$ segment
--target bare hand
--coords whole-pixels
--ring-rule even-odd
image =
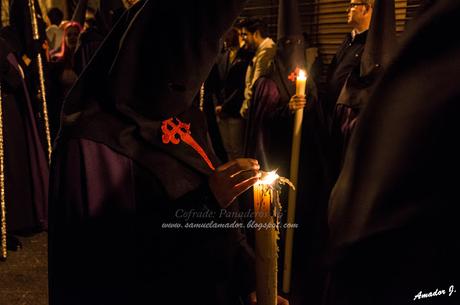
[[[289,105],[289,109],[293,112],[297,111],[295,110],[303,109],[306,105],[306,97],[304,96],[297,96],[295,95],[291,97],[291,98],[288,105]]]
[[[209,186],[220,206],[224,208],[228,207],[235,199],[235,198],[255,184],[260,176],[259,171],[260,167],[257,160],[246,158],[238,158],[222,165],[216,169],[209,179]]]
[[[249,304],[252,305],[257,305],[257,301],[256,292],[252,292],[249,296]],[[278,295],[277,298],[277,305],[289,305],[289,304],[288,300]]]

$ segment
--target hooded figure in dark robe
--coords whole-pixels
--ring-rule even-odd
[[[255,160],[243,159],[220,166],[210,146],[203,114],[191,102],[211,69],[220,48],[220,38],[240,12],[245,1],[188,1],[179,6],[172,2],[147,0],[136,4],[123,16],[104,42],[67,97],[64,104],[61,129],[54,149],[50,194],[49,265],[50,291],[50,304],[89,305],[100,304],[238,304],[240,298],[248,295],[254,288],[253,256],[239,230],[234,228],[215,228],[214,225],[232,223],[235,219],[221,216],[222,208],[232,209],[234,198],[258,180],[258,166]],[[212,227],[186,228],[190,224],[207,225]]]
[[[325,303],[337,305],[386,304],[398,305],[419,303],[448,305],[459,304],[460,268],[459,213],[458,194],[459,146],[454,143],[459,131],[458,120],[460,88],[457,76],[460,68],[460,39],[445,40],[439,33],[457,27],[460,16],[460,2],[446,0],[430,1],[430,6],[412,22],[402,36],[396,53],[375,88],[361,114],[348,148],[343,169],[331,196],[329,214],[331,267],[330,284]]]
[[[12,0],[10,3],[10,25],[13,30],[18,41],[19,50],[19,57],[26,63],[25,72],[28,76],[31,91],[35,96],[39,86],[39,77],[36,59],[39,52],[42,54],[43,62],[46,63],[46,52],[43,46],[46,40],[46,25],[38,1],[34,0],[39,37],[37,41],[33,39],[33,35],[32,24],[28,0]],[[40,105],[40,103],[34,101],[34,104]],[[41,110],[37,107],[36,112]]]
[[[10,3],[10,26],[15,29],[19,39],[21,48],[21,56],[25,54],[29,59],[34,60],[36,55],[39,50],[41,51],[41,45],[46,41],[46,25],[38,1],[34,0],[37,22],[39,33],[39,43],[36,43],[33,39],[33,34],[29,4],[29,0],[12,0]]]
[[[290,75],[294,75],[295,71],[305,67],[304,48],[303,36],[300,29],[300,19],[297,13],[298,1],[280,1],[279,5],[277,42],[275,56],[269,67],[267,75],[263,75],[254,83],[253,92],[247,113],[247,118],[244,145],[244,157],[254,158],[258,160],[263,170],[270,171],[277,170],[278,175],[289,177],[289,165],[292,130],[291,112],[288,106],[289,100],[295,93],[295,81],[289,79]],[[244,211],[253,211],[253,192],[247,192],[241,201]],[[250,242],[254,241],[254,230],[248,229],[246,233]],[[287,202],[286,198],[287,192],[282,192],[283,197],[282,202]],[[289,18],[284,18],[291,13],[294,14]],[[249,223],[252,219],[246,219]]]
[[[293,123],[294,116],[289,107],[290,98],[296,94],[295,69],[305,69],[306,63],[304,42],[301,27],[297,1],[279,1],[277,50],[270,74],[259,79],[254,86],[254,94],[249,109],[245,151],[247,157],[256,158],[264,170],[276,170],[282,176],[289,177]],[[299,226],[294,232],[294,243],[290,298],[294,304],[319,299],[321,283],[317,269],[320,246],[326,234],[326,217],[327,193],[324,187],[325,175],[323,147],[326,129],[322,109],[318,103],[316,87],[313,81],[309,77],[306,92],[307,105],[304,111],[300,157],[300,163],[297,193],[297,205],[295,221]],[[279,267],[283,266],[284,254],[285,231],[281,231]],[[287,211],[287,188],[282,193],[283,211]],[[251,199],[246,199],[247,209],[250,209]],[[280,267],[279,273],[280,277],[284,270]],[[248,232],[250,241],[252,232]]]
[[[83,26],[86,22],[89,26],[80,34],[79,43],[75,52],[75,70],[78,74],[81,73],[97,50],[102,43],[104,39],[123,14],[125,10],[121,0],[102,0],[94,14],[94,18],[89,20],[85,20],[87,15],[86,11],[88,7],[88,0],[80,0],[73,14],[72,20],[79,22]]]
[[[23,68],[18,61],[13,50],[4,39],[0,37],[0,68],[3,120],[3,134],[4,174],[6,213],[6,228],[11,240],[15,240],[12,235],[17,234],[30,234],[47,229],[48,177],[48,164],[44,148],[42,144],[28,90]],[[9,243],[14,250],[13,243]]]
[[[295,93],[295,80],[289,79],[290,75],[295,73],[296,69],[305,69],[305,48],[302,33],[300,29],[300,19],[297,13],[298,5],[297,1],[280,1],[279,12],[276,56],[270,66],[269,73],[256,82],[253,89],[254,94],[248,112],[245,140],[245,156],[253,157],[259,160],[261,167],[268,171],[278,169],[279,175],[288,176],[289,162],[289,152],[286,148],[291,142],[290,134],[291,126],[290,122],[291,114],[288,107],[289,100]],[[291,17],[286,18],[287,14]]]

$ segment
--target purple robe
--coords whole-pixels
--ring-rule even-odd
[[[48,177],[48,164],[44,145],[40,138],[40,134],[26,84],[20,67],[14,55],[10,52],[6,58],[7,71],[5,75],[2,88],[4,113],[4,126],[5,176],[6,205],[7,213],[7,228],[9,232],[23,232],[47,229]]]
[[[289,114],[285,108],[280,103],[280,95],[276,83],[268,78],[261,78],[254,84],[254,95],[249,108],[245,139],[245,156],[257,159],[262,169],[268,171],[278,169],[280,174],[286,176],[289,168],[289,153],[291,137]]]
[[[70,139],[56,149],[54,157],[50,193],[50,236],[49,253],[50,305],[66,304],[75,305],[160,304],[164,302],[168,304],[237,304],[238,296],[248,294],[253,288],[252,254],[245,244],[243,235],[234,229],[193,229],[163,228],[164,223],[208,222],[231,221],[225,217],[187,218],[180,216],[188,212],[214,211],[218,217],[220,211],[206,183],[206,176],[194,173],[194,179],[201,180],[201,186],[176,199],[170,198],[157,177],[131,159],[114,151],[107,146],[90,140],[80,139]],[[183,175],[175,179],[179,185],[192,177]],[[166,162],[174,163],[173,159],[164,154]],[[172,175],[175,167],[172,163],[171,173],[165,172],[165,176]]]

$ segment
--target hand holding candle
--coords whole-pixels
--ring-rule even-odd
[[[209,178],[209,187],[217,201],[222,208],[226,208],[233,202],[235,198],[248,189],[258,181],[260,176],[259,173],[259,165],[257,160],[246,158],[238,158],[219,166]]]
[[[291,98],[288,105],[291,112],[296,112],[296,116],[300,115],[300,111],[297,111],[305,108],[306,104],[306,82],[307,78],[306,74],[304,70],[298,70],[298,74],[296,77],[296,94],[293,96]]]
[[[301,109],[305,108],[307,102],[305,97],[304,96],[300,97],[296,95],[295,95],[291,97],[291,98],[288,105],[291,112],[294,112]]]

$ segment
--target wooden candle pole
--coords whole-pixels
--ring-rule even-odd
[[[303,109],[298,109],[295,113],[291,154],[290,171],[290,180],[297,190],[298,184],[298,176],[299,160],[301,141],[303,114]],[[293,242],[294,232],[292,226],[288,226],[286,230],[285,252],[283,274],[283,284],[282,289],[284,293],[289,293],[290,289],[291,276],[292,260]],[[295,221],[296,197],[296,192],[291,187],[288,194],[288,206],[287,223],[292,225]],[[300,70],[299,74],[296,81],[296,96],[305,96],[306,82],[306,76],[304,71]]]
[[[7,257],[7,234],[6,215],[5,192],[5,181],[4,158],[4,152],[3,129],[3,105],[1,85],[0,86],[0,213],[0,217],[1,229],[0,227],[1,235],[1,251],[0,258],[4,261]]]
[[[39,95],[42,102],[43,114],[45,126],[45,130],[47,143],[48,155],[48,160],[50,164],[51,160],[52,148],[49,124],[47,105],[45,86],[44,72],[42,54],[38,50],[37,57],[37,64],[39,80]],[[34,0],[28,0],[29,7],[32,26],[33,40],[38,41],[40,40],[39,33],[36,12]]]

